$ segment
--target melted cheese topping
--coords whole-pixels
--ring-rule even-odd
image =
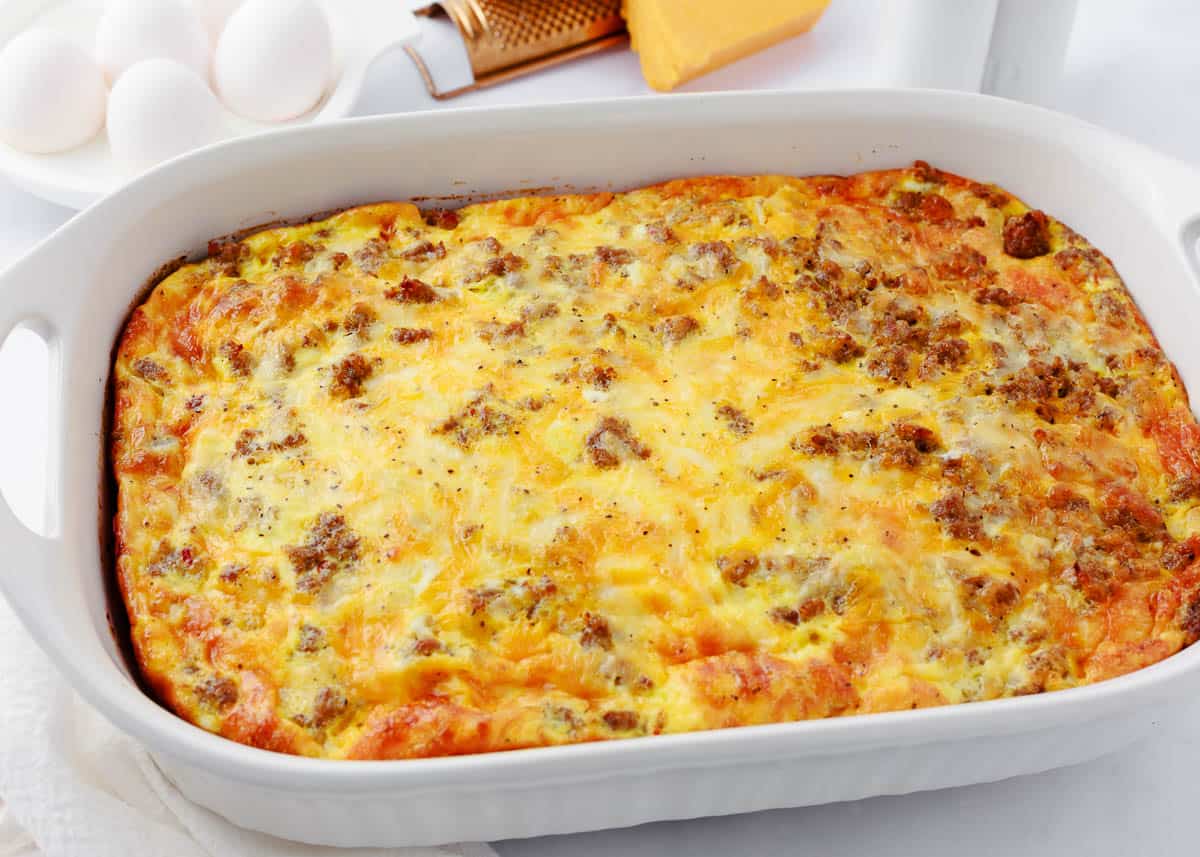
[[[920,165],[848,178],[720,177],[679,181],[623,194],[515,199],[425,215],[409,204],[380,204],[210,247],[209,259],[171,273],[131,316],[116,356],[112,456],[118,485],[117,564],[141,669],[164,703],[199,726],[262,748],[333,758],[389,758],[449,754],[900,709],[1054,690],[1117,675],[1170,655],[1200,635],[1200,434],[1181,386],[1107,259],[1072,231],[998,190]]]

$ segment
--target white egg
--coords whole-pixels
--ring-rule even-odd
[[[134,64],[120,77],[110,93],[107,117],[107,129],[113,155],[132,170],[141,171],[167,159],[218,140],[226,135],[225,120],[219,103],[204,81],[190,68],[173,60],[151,59]]]
[[[192,5],[196,10],[208,31],[211,43],[215,46],[230,16],[241,4],[243,0],[192,0]]]
[[[96,31],[95,54],[111,83],[115,82],[127,68],[142,60],[154,58],[171,59],[188,66],[203,78],[207,79],[211,47],[207,31],[195,9],[184,0],[108,0]]]
[[[246,0],[230,17],[217,45],[213,66],[213,74],[218,94],[230,109],[247,118],[262,121],[282,121],[305,113],[317,104],[330,82],[333,64],[332,39],[328,22],[320,7],[312,0]]]
[[[104,123],[107,89],[101,68],[83,49],[65,36],[51,30],[33,29],[15,37],[0,52],[0,140],[20,150],[37,153],[49,153],[73,148],[86,142],[98,132]]]

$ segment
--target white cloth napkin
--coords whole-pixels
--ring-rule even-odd
[[[213,813],[189,802],[163,777],[145,750],[114,728],[70,689],[17,621],[4,599],[0,596],[0,857],[235,857],[329,857],[334,854],[361,857],[497,857],[487,844],[462,844],[440,848],[342,850],[298,844],[238,828]]]

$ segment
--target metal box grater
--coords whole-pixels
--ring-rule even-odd
[[[430,94],[439,99],[449,98],[520,76],[622,43],[626,38],[625,24],[620,12],[622,0],[442,0],[414,11],[419,16],[450,18],[462,38],[474,77],[473,84],[439,92],[423,59],[411,45],[404,49],[416,65]]]

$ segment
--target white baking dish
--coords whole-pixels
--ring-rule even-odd
[[[146,745],[185,794],[241,825],[296,839],[342,845],[395,845],[528,836],[858,798],[992,780],[1082,761],[1125,745],[1169,719],[1179,698],[1200,689],[1200,646],[1115,681],[1052,694],[934,709],[456,758],[389,762],[335,762],[287,757],[234,744],[188,725],[144,696],[132,679],[109,627],[98,509],[104,452],[101,424],[111,345],[142,283],[166,260],[203,249],[207,238],[251,225],[370,200],[507,193],[517,189],[625,187],[689,173],[843,173],[903,165],[919,157],[949,170],[998,183],[1061,218],[1110,254],[1188,386],[1200,390],[1200,350],[1194,341],[1200,307],[1194,247],[1200,226],[1200,173],[1076,120],[1015,103],[951,93],[882,91],[684,96],[512,109],[467,110],[365,119],[235,141],[167,164],[80,214],[0,277],[0,336],[22,320],[33,323],[53,344],[57,409],[53,419],[53,534],[39,538],[0,507],[0,534],[6,549],[0,584],[29,629],[77,689],[118,726]]]

